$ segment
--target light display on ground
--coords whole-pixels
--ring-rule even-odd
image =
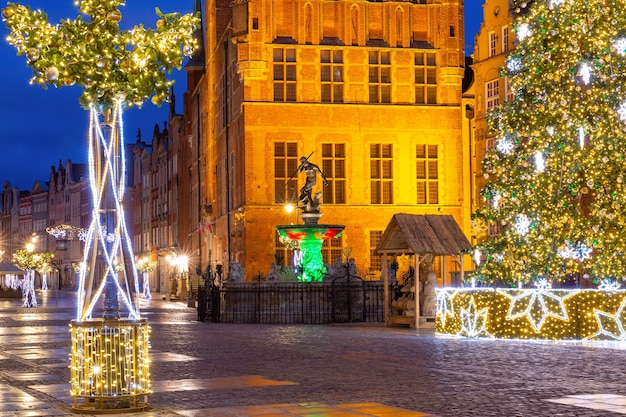
[[[507,289],[479,288],[472,289],[458,288],[437,288],[437,303],[436,330],[437,334],[477,338],[556,340],[626,341],[626,290],[574,289]]]
[[[148,350],[150,328],[140,315],[138,306],[139,284],[132,246],[125,222],[123,203],[126,164],[122,112],[129,106],[140,106],[148,99],[158,106],[169,98],[171,82],[165,77],[172,69],[181,67],[183,56],[192,54],[197,44],[195,33],[200,19],[190,14],[164,14],[157,10],[156,30],[140,25],[130,30],[119,30],[122,14],[119,8],[126,0],[76,0],[81,16],[73,20],[67,19],[56,25],[49,23],[46,13],[10,1],[1,13],[10,31],[7,39],[20,55],[25,55],[27,64],[33,71],[32,83],[60,87],[75,85],[83,87],[80,104],[90,112],[89,147],[89,182],[92,200],[92,220],[85,236],[84,260],[80,272],[77,315],[70,325],[72,344],[70,360],[71,382],[75,412],[100,414],[141,411],[147,408],[147,395],[150,391]],[[102,320],[93,318],[92,312],[104,294],[104,311]],[[118,298],[123,302],[129,318],[120,320]],[[64,239],[63,230],[51,230]]]
[[[121,320],[112,322],[102,319],[80,322],[72,322],[71,329],[72,353],[70,357],[71,392],[74,399],[74,410],[90,411],[85,404],[96,409],[130,409],[138,411],[147,409],[147,404],[140,398],[151,391],[149,348],[150,328],[145,320]]]

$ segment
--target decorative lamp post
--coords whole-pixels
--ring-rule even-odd
[[[190,14],[164,14],[157,8],[156,30],[137,25],[132,30],[119,30],[122,14],[119,8],[126,0],[75,0],[81,16],[52,25],[45,13],[17,3],[8,3],[1,13],[11,33],[7,39],[27,61],[33,72],[32,83],[61,87],[77,84],[84,88],[79,103],[90,112],[89,135],[89,182],[93,206],[91,223],[86,234],[84,256],[85,267],[81,268],[78,286],[77,316],[70,324],[72,342],[70,359],[71,393],[74,399],[73,411],[99,414],[147,410],[147,396],[151,387],[148,351],[150,330],[146,320],[141,318],[138,307],[139,283],[132,247],[124,216],[123,199],[126,177],[126,167],[122,112],[130,106],[141,106],[149,97],[156,106],[168,100],[171,82],[166,79],[166,73],[181,67],[183,56],[192,54],[197,44],[193,34],[200,20]],[[98,301],[104,295],[103,318],[94,318],[92,313]],[[117,306],[120,298],[128,316],[121,319]],[[111,362],[110,357],[120,358]]]

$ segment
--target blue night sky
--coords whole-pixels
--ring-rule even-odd
[[[47,91],[39,86],[28,84],[32,74],[24,56],[16,56],[14,48],[5,41],[8,31],[3,23],[0,27],[0,77],[3,81],[4,98],[0,106],[0,146],[2,158],[0,162],[0,187],[6,181],[21,189],[30,190],[37,180],[48,181],[52,165],[57,167],[60,160],[64,163],[68,159],[75,163],[87,163],[87,144],[88,112],[79,107],[78,98],[82,91],[80,87],[55,88],[50,86]],[[153,9],[158,6],[163,13],[175,12],[188,13],[193,11],[194,0],[128,0],[121,9],[123,16],[121,27],[126,30],[140,23],[153,28],[158,17]],[[141,109],[133,108],[124,113],[125,139],[127,143],[135,143],[137,129],[141,129],[143,141],[150,141],[155,123],[162,129],[164,121],[168,119],[169,103],[164,103],[160,109],[147,101]],[[21,0],[22,4],[41,9],[48,14],[49,21],[54,23],[67,18],[73,19],[79,14],[73,0]],[[473,41],[482,20],[482,0],[466,0],[465,5],[465,32],[466,54],[471,54]],[[182,114],[182,94],[186,87],[185,71],[176,71],[169,75],[175,80],[176,112]]]

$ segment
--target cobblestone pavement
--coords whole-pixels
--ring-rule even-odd
[[[141,417],[186,417],[282,416],[335,417],[504,416],[614,416],[626,414],[626,388],[624,384],[626,347],[614,344],[598,345],[476,340],[435,337],[432,330],[384,327],[378,324],[316,325],[240,325],[196,322],[196,310],[181,303],[154,299],[143,303],[142,312],[152,327],[152,345],[154,393],[149,396],[150,411],[132,414]],[[22,309],[19,301],[0,300],[0,417],[72,416],[68,366],[69,344],[68,322],[72,319],[74,292],[50,291],[40,295],[40,308]]]

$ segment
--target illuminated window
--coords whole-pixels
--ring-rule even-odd
[[[439,204],[438,193],[438,149],[437,145],[416,145],[416,156],[417,204]]]
[[[434,104],[437,102],[436,59],[435,53],[420,52],[416,52],[415,57],[415,104]]]
[[[343,102],[343,65],[342,50],[320,50],[321,72],[321,102],[335,102],[339,103]]]
[[[370,271],[380,271],[382,268],[382,256],[376,253],[376,248],[383,234],[383,230],[370,230],[369,235],[370,259],[370,265],[369,267]]]
[[[499,93],[499,79],[495,79],[486,83],[486,111],[489,111],[500,104]]]
[[[296,52],[295,48],[274,48],[273,57],[274,85],[274,101],[289,102],[296,102]]]
[[[323,262],[326,264],[334,265],[336,258],[342,259],[343,236],[339,236],[338,238],[334,238],[323,241],[322,250],[322,254]]]
[[[390,55],[388,51],[369,51],[369,103],[390,103],[391,83],[391,79],[390,74],[391,70],[390,59]]]
[[[274,145],[274,167],[275,189],[275,203],[282,204],[288,202],[295,202],[296,198],[297,181],[295,177],[291,182],[289,179],[297,169],[298,165],[297,143],[291,142],[276,142]]]
[[[497,40],[496,35],[494,31],[492,31],[488,33],[489,39],[489,57],[492,57],[496,55],[496,48]]]
[[[392,167],[393,161],[392,148],[392,144],[370,144],[370,165],[371,199],[371,204],[393,204],[393,171]]]
[[[325,175],[328,181],[328,187],[324,187],[323,192],[323,203],[330,204],[345,204],[346,200],[345,178],[346,160],[345,144],[322,144],[322,171]]]
[[[496,236],[500,234],[502,229],[502,225],[498,222],[488,222],[487,225],[488,229],[487,232],[488,236]]]
[[[509,30],[508,26],[503,26],[502,29],[502,52],[504,53],[508,52],[509,48],[508,46],[509,40]]]
[[[510,81],[508,77],[504,77],[504,81],[505,97],[504,95],[505,101],[509,101],[513,99],[514,95],[510,85]]]

